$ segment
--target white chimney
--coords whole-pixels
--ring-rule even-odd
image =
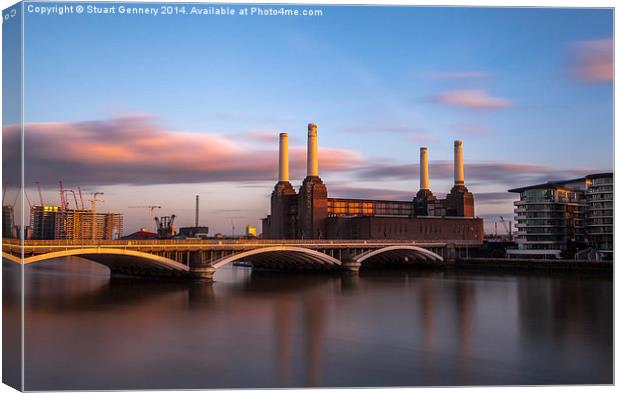
[[[455,185],[464,185],[464,171],[463,154],[462,141],[458,140],[455,140],[454,145],[454,177]]]
[[[278,178],[279,182],[289,182],[289,167],[288,144],[288,133],[280,133],[279,138],[279,176]]]
[[[307,158],[307,176],[318,176],[318,136],[317,125],[314,123],[310,123],[308,126],[308,135]]]
[[[421,147],[420,150],[420,190],[430,190],[430,183],[428,165],[428,151],[427,147]]]

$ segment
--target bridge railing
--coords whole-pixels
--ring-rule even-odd
[[[283,245],[324,245],[335,245],[344,244],[365,245],[380,244],[385,245],[392,244],[396,245],[409,244],[436,244],[440,246],[450,243],[455,243],[456,246],[469,246],[481,245],[480,241],[474,240],[395,240],[387,239],[383,240],[375,239],[371,240],[347,239],[330,240],[320,239],[290,240],[266,239],[258,239],[254,240],[244,239],[163,239],[154,240],[150,239],[148,240],[25,240],[23,243],[24,247],[41,246],[116,246],[120,247],[124,246],[173,245]],[[22,245],[18,239],[3,239],[3,244],[17,246]]]

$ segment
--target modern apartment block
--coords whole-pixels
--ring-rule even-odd
[[[546,183],[512,189],[508,191],[518,193],[521,200],[514,202],[517,227],[517,249],[506,251],[510,257],[535,258],[560,258],[569,256],[580,250],[592,249],[598,253],[600,258],[609,259],[613,258],[613,173],[601,173],[587,176],[583,178],[560,181],[551,181]]]
[[[613,173],[602,173],[589,176],[590,181],[586,193],[586,236],[591,246],[602,254],[607,259],[613,259]]]

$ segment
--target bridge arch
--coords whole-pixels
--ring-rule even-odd
[[[106,248],[93,247],[91,248],[79,248],[47,253],[28,257],[21,260],[14,256],[9,258],[3,251],[3,257],[8,259],[25,265],[39,262],[51,259],[72,256],[77,256],[108,267],[112,270],[127,268],[136,268],[150,270],[156,270],[186,272],[190,270],[187,266],[171,259],[148,253],[126,249]]]
[[[356,259],[360,264],[371,259],[388,260],[395,258],[405,258],[409,259],[436,262],[443,262],[443,257],[433,252],[418,246],[408,245],[397,245],[393,246],[390,246],[366,252],[356,257]]]
[[[250,262],[258,266],[275,266],[279,265],[284,266],[292,264],[297,264],[306,266],[323,267],[339,267],[342,263],[337,259],[319,251],[314,250],[301,247],[289,246],[274,246],[259,248],[222,258],[211,265],[215,268],[219,268],[234,261],[243,260]]]
[[[21,263],[21,258],[12,254],[2,251],[2,258],[5,259],[9,260],[9,261],[17,263]]]

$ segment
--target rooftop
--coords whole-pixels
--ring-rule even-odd
[[[539,184],[510,189],[509,188],[508,192],[520,193],[527,190],[537,189],[560,188],[564,188],[566,184],[582,181],[589,179],[605,177],[613,177],[613,172],[608,172],[604,173],[591,174],[584,177],[566,180],[554,181],[547,181],[549,182]]]

